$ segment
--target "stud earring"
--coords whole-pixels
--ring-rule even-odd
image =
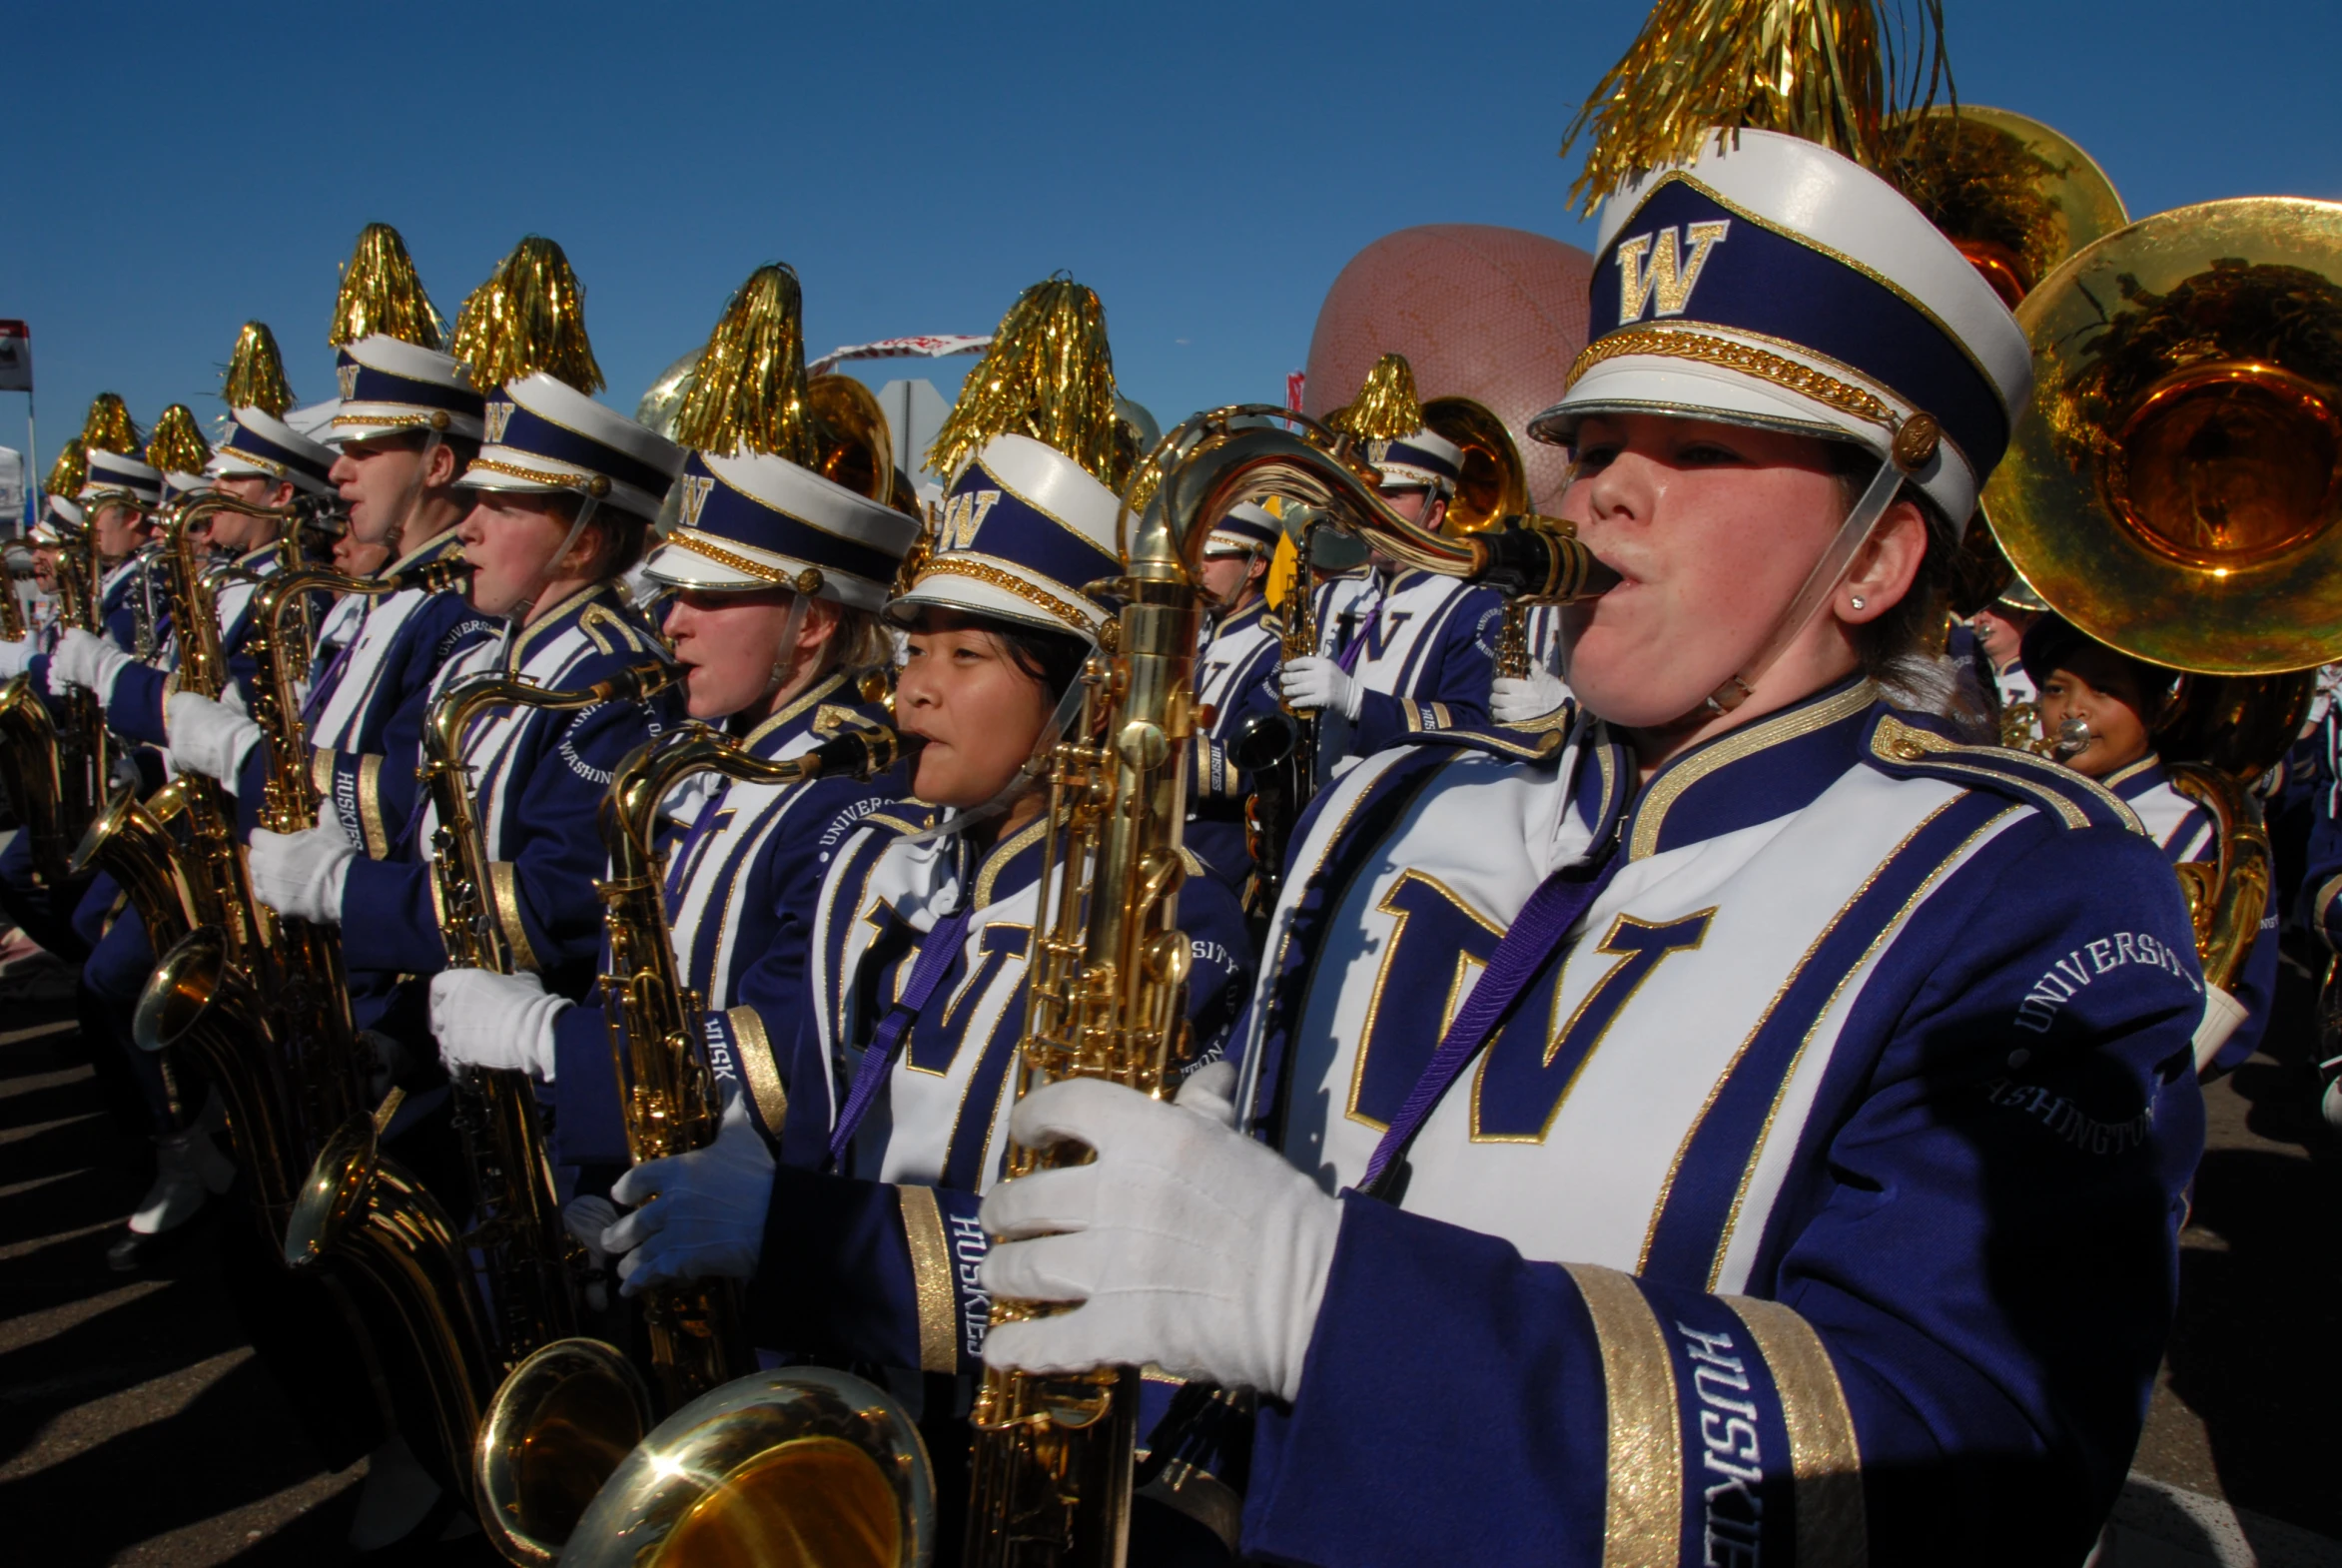
[[[1866,599],[1860,595],[1852,595],[1851,600],[1852,608],[1859,611],[1866,607]]]

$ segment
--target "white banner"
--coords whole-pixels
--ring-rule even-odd
[[[896,338],[863,345],[838,348],[807,367],[809,377],[826,374],[840,364],[851,361],[908,358],[941,358],[983,352],[991,343],[991,335],[927,335]]]

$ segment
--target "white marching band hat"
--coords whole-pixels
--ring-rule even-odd
[[[1217,522],[1206,538],[1203,551],[1205,557],[1245,556],[1272,551],[1283,534],[1279,521],[1258,502],[1238,502]]]
[[[76,498],[85,501],[108,492],[125,492],[149,508],[161,505],[163,490],[163,473],[158,469],[135,456],[94,448],[87,452],[87,476]]]
[[[292,421],[309,410],[294,409],[283,419],[257,407],[232,408],[227,438],[216,448],[205,472],[212,477],[256,476],[293,483],[299,490],[322,495],[335,493],[329,474],[338,452],[297,428]]]
[[[782,586],[872,612],[882,608],[902,560],[918,535],[917,520],[775,454],[747,453],[725,456],[693,450],[684,455],[678,521],[645,563],[647,573],[660,582],[687,589],[749,591]]]
[[[1426,427],[1403,437],[1376,439],[1368,442],[1368,459],[1380,472],[1380,488],[1404,490],[1420,488],[1452,493],[1461,477],[1462,453],[1459,446]]]
[[[993,436],[962,468],[947,491],[931,554],[910,588],[887,606],[890,617],[907,622],[920,607],[930,605],[1030,624],[1095,640],[1110,612],[1086,591],[1089,583],[1122,574],[1117,523],[1121,504],[1115,492],[1072,458],[1039,440],[1013,433]]]
[[[1605,201],[1590,295],[1591,330],[1562,399],[1530,422],[1532,435],[1568,445],[1587,413],[1641,411],[1779,428],[1850,440],[1887,459],[1908,427],[1910,452],[1922,452],[1931,426],[1942,433],[1911,476],[1958,528],[1973,514],[1981,481],[1998,461],[2031,388],[2031,356],[2024,335],[1996,293],[1946,236],[1891,185],[1836,152],[1788,134],[1746,130],[1715,133],[1701,157],[1628,180]]]
[[[340,397],[327,438],[337,441],[368,438],[407,431],[430,431],[477,441],[482,439],[485,398],[467,380],[458,362],[451,356],[379,333],[342,346],[336,359]]]
[[[457,482],[469,488],[540,494],[582,494],[648,521],[655,518],[684,461],[681,447],[551,376],[540,371],[509,383],[487,396],[483,411],[484,447]]]

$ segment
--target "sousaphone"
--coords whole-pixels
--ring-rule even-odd
[[[2090,156],[2062,133],[2024,115],[1983,105],[1936,106],[1903,120],[1903,139],[1885,173],[1961,252],[2013,312],[2034,287],[2079,250],[2129,223],[2114,185]],[[1969,616],[2009,589],[2012,574],[1987,525],[1966,530],[1951,599],[1955,613]]]
[[[2222,849],[2217,868],[2183,867],[2207,977],[2222,984],[2249,951],[2267,886],[2267,844],[2245,783],[2275,762],[2297,735],[2315,667],[2342,655],[2342,205],[2294,198],[2243,198],[2178,209],[2129,226],[2085,248],[2035,287],[2015,313],[2033,348],[2035,388],[2008,451],[1984,491],[1986,516],[2004,554],[2049,606],[2103,644],[2184,675],[2180,700],[2158,726],[2158,742],[2178,786],[2220,818]]]

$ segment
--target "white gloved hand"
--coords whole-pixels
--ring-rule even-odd
[[[2249,1010],[2229,992],[2207,981],[2204,994],[2205,1009],[2192,1040],[2196,1070],[2201,1074],[2210,1068],[2214,1059],[2234,1033],[2249,1018]]]
[[[1282,664],[1279,674],[1280,693],[1286,702],[1296,709],[1333,709],[1354,720],[1362,709],[1363,687],[1332,658],[1320,655],[1305,655]]]
[[[120,673],[136,661],[108,639],[79,627],[70,627],[65,631],[50,661],[55,684],[91,691],[102,703],[110,701],[113,686]]]
[[[257,828],[252,835],[249,853],[250,878],[255,896],[284,916],[339,925],[348,870],[357,853],[338,822],[287,835]]]
[[[32,658],[39,652],[31,637],[14,641],[0,640],[0,680],[12,679],[26,672]]]
[[[1180,1107],[1205,1116],[1225,1127],[1236,1128],[1238,1119],[1234,1099],[1238,1081],[1236,1063],[1223,1057],[1196,1069],[1178,1088],[1175,1099]]]
[[[256,723],[217,700],[192,692],[174,692],[166,701],[166,735],[175,765],[182,771],[204,774],[234,791],[241,771],[253,747],[260,743],[264,734]]]
[[[554,1021],[573,1004],[545,991],[540,978],[531,972],[511,975],[476,969],[445,970],[432,977],[428,993],[428,1025],[439,1044],[441,1061],[449,1068],[472,1067],[525,1072],[549,1084],[555,1077]]]
[[[751,1278],[757,1269],[776,1165],[763,1136],[750,1121],[744,1099],[735,1099],[726,1110],[716,1141],[703,1150],[635,1165],[616,1182],[610,1195],[620,1203],[641,1204],[602,1234],[605,1251],[625,1254],[618,1263],[622,1295],[631,1296],[664,1281],[710,1277]]]
[[[1340,1224],[1340,1204],[1274,1152],[1200,1113],[1099,1080],[1079,1079],[1051,1085],[1023,1099],[1012,1118],[1012,1136],[1029,1146],[1076,1140],[1099,1152],[1091,1164],[1037,1173],[995,1188],[980,1211],[985,1228],[1000,1238],[980,1268],[984,1289],[1012,1299],[1082,1302],[1071,1311],[992,1328],[984,1353],[990,1365],[1061,1374],[1106,1365],[1157,1365],[1175,1375],[1293,1398],[1325,1287]]]
[[[1560,708],[1568,696],[1568,689],[1558,676],[1549,670],[1538,668],[1525,678],[1498,677],[1491,683],[1490,714],[1499,725],[1519,725],[1548,716]]]

